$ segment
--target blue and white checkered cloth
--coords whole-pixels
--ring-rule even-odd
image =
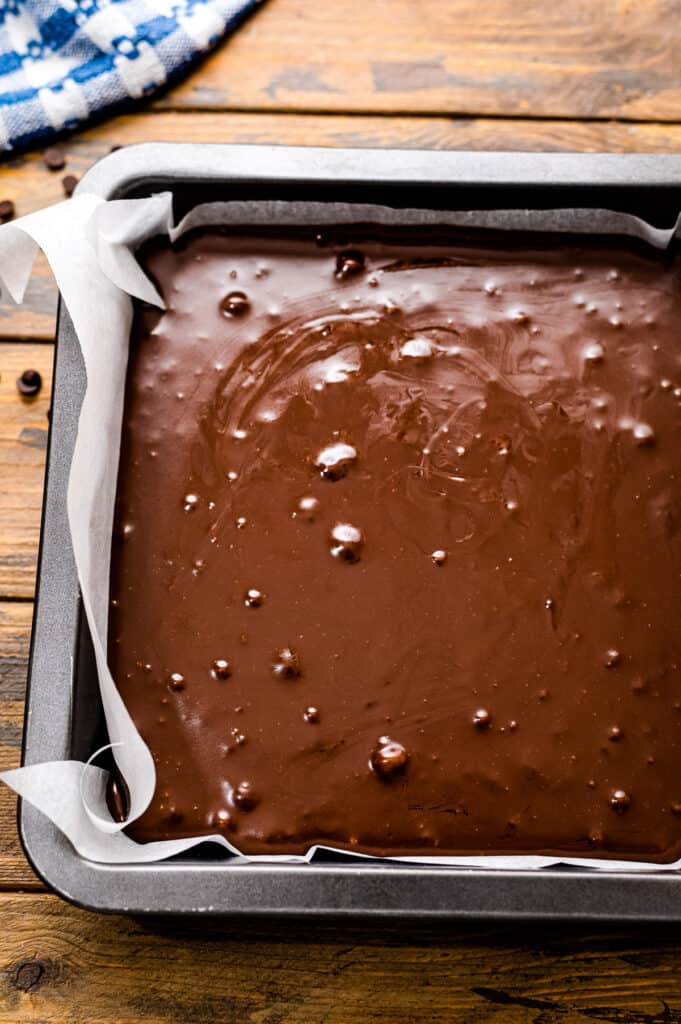
[[[262,0],[0,0],[0,150],[11,150],[45,142],[129,101],[145,97],[180,75],[196,58],[213,46]]]

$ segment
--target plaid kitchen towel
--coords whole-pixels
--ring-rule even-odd
[[[0,0],[0,149],[9,150],[46,142],[57,133],[83,125],[87,120],[129,101],[147,96],[182,73],[200,55],[213,46],[263,0]]]

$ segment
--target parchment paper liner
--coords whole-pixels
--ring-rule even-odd
[[[151,754],[137,731],[117,691],[106,662],[110,554],[127,356],[132,319],[132,296],[162,307],[160,296],[140,269],[133,252],[144,240],[161,233],[174,239],[189,229],[205,225],[366,224],[436,225],[608,235],[629,235],[665,249],[679,228],[658,229],[630,215],[598,210],[502,211],[451,213],[360,205],[270,202],[207,204],[196,208],[175,227],[173,223],[170,192],[145,199],[108,201],[86,194],[0,227],[0,278],[16,303],[21,303],[38,248],[45,251],[81,345],[88,381],[81,412],[68,489],[68,516],[81,593],[93,643],[103,706],[114,756],[130,790],[130,813],[126,823],[113,823],[104,799],[108,772],[90,763],[63,761],[39,764],[0,773],[0,779],[45,814],[68,838],[82,857],[104,863],[152,862],[178,854],[204,842],[217,843],[242,859],[254,861],[308,862],[321,847],[311,847],[304,857],[274,855],[245,858],[221,835],[136,844],[122,830],[144,812],[155,790],[155,771]],[[660,870],[652,863],[602,859],[493,855],[485,856],[393,858],[405,862],[495,868],[536,869],[562,863],[610,870]],[[665,870],[679,869],[680,862],[664,866]],[[366,860],[365,854],[343,854]]]

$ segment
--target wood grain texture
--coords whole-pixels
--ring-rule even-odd
[[[405,148],[537,151],[681,152],[681,125],[587,122],[399,117],[372,117],[271,114],[147,112],[120,117],[69,140],[67,172],[81,176],[95,162],[107,154],[112,146],[154,141],[311,145],[358,147],[401,147]],[[57,293],[46,262],[40,255],[28,289],[25,306],[18,308],[8,300],[0,301],[0,336],[53,339]],[[0,169],[0,197],[14,200],[19,216],[64,199],[61,181],[64,172],[52,173],[45,168],[40,152],[14,158]]]
[[[2,483],[0,490],[0,598],[33,597],[37,551],[38,547],[48,421],[47,416],[51,392],[52,346],[43,344],[3,342],[0,346],[0,476]],[[16,378],[27,368],[37,369],[43,376],[43,385],[40,394],[34,399],[21,398],[16,387]]]
[[[189,78],[156,103],[160,108],[372,112],[575,117],[616,117],[678,121],[681,109],[678,40],[681,0],[574,0],[569,4],[548,4],[542,0],[489,0],[481,5],[469,0],[271,0]]]
[[[68,165],[64,172],[49,173],[39,153],[11,159],[0,168],[0,199],[11,198],[21,215],[63,198],[63,173],[81,174],[113,146],[152,140],[413,148],[681,152],[681,77],[679,70],[681,0],[574,0],[569,6],[528,0],[373,0],[272,0],[179,86],[136,113],[110,121],[67,141]],[[677,929],[646,928],[622,932],[563,927],[406,927],[372,931],[333,924],[221,924],[212,920],[155,922],[89,915],[39,891],[19,895],[12,889],[39,889],[17,840],[14,796],[0,787],[0,1024],[181,1024],[351,1024],[398,1021],[402,1024],[577,1024],[588,1020],[622,1024],[681,1024],[681,944]],[[39,257],[23,309],[0,302],[0,352],[0,768],[18,764],[32,603],[35,558],[37,552],[52,347],[14,340],[53,338],[56,293],[44,260]],[[14,378],[30,364],[42,372],[46,385],[39,399],[24,403],[15,392]]]
[[[681,946],[671,930],[643,929],[635,936],[562,927],[528,929],[469,926],[430,929],[399,926],[380,931],[325,924],[252,926],[247,923],[221,923],[206,919],[182,923],[89,915],[48,895],[5,895],[0,896],[0,1024],[128,1022],[132,1024],[321,1024],[347,1024],[398,1021],[402,1024],[484,1024],[495,1020],[509,1024],[572,1024],[595,1020],[627,1024],[673,1024],[681,1019]]]
[[[20,763],[24,702],[33,607],[32,602],[0,602],[0,770],[17,767]],[[18,840],[16,822],[16,799],[8,788],[0,783],[0,890],[19,888],[35,889],[42,887],[25,859]]]
[[[27,288],[23,304],[17,307],[8,297],[0,296],[0,337],[31,339],[54,339],[57,304],[57,292],[45,257],[39,252],[34,267],[34,271]],[[35,208],[46,205],[45,201],[36,197]],[[0,183],[3,183],[3,172],[0,170]],[[11,197],[9,190],[2,198]]]

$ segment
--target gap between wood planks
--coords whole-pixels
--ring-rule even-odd
[[[483,110],[452,109],[445,111],[438,109],[413,111],[407,107],[393,110],[372,109],[350,110],[328,110],[322,106],[306,106],[303,110],[295,105],[278,107],[274,109],[264,106],[232,106],[226,104],[219,107],[195,101],[190,105],[172,105],[173,89],[168,92],[168,99],[161,102],[157,100],[137,109],[139,114],[158,115],[174,114],[185,118],[195,114],[211,114],[215,116],[257,116],[261,118],[294,117],[301,119],[309,118],[373,120],[409,119],[416,121],[438,120],[460,122],[486,122],[492,125],[499,123],[546,123],[558,125],[592,124],[617,126],[640,125],[671,129],[681,127],[681,116],[660,120],[643,116],[609,115],[581,115],[577,117],[564,114],[516,112],[502,113],[487,113]]]
[[[336,0],[332,3],[312,3],[308,0],[272,0],[257,11],[234,35],[196,67],[195,72],[155,102],[159,108],[306,111],[443,115],[478,112],[482,116],[591,117],[677,121],[681,112],[681,89],[678,76],[679,0],[629,2],[625,0],[601,0],[594,4],[548,5],[537,0],[489,0],[483,5],[472,5],[469,0]]]

